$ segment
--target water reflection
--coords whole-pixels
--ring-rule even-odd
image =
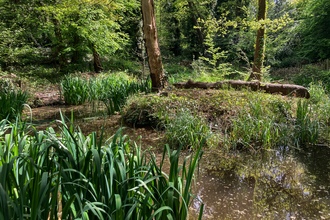
[[[208,160],[204,161],[204,165],[203,175],[199,178],[193,191],[205,204],[204,219],[330,219],[328,196],[329,198],[329,181],[330,163],[328,158],[330,151],[326,147],[326,152],[318,150],[309,149],[304,151],[295,152],[291,152],[286,148],[281,148],[276,151],[269,151],[254,153],[243,153],[215,158],[211,155],[205,156]],[[193,210],[198,210],[200,204],[196,201],[193,205]]]

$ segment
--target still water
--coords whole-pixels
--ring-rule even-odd
[[[330,148],[323,146],[313,147],[307,147],[303,150],[289,150],[289,148],[280,147],[279,149],[254,153],[244,153],[228,154],[222,157],[212,158],[212,155],[207,155],[202,163],[202,169],[193,192],[205,205],[204,214],[203,219],[330,219],[329,183],[330,159]],[[196,199],[193,205],[193,210],[199,210],[200,203]],[[216,158],[218,162],[214,162]]]
[[[206,148],[192,193],[205,204],[203,219],[300,219],[330,219],[330,202],[329,198],[330,184],[330,148],[325,146],[310,146],[299,150],[286,147],[281,147],[269,151],[225,153],[216,153]],[[105,125],[105,133],[109,136],[115,133],[122,124],[121,115],[97,118],[85,118],[93,116],[86,106],[60,106],[63,113],[69,117],[73,112],[76,123],[86,135],[94,131],[100,131]],[[55,119],[60,119],[59,106],[32,109],[33,120],[41,130],[49,126],[49,122]],[[155,146],[160,143],[160,134],[153,130],[146,130],[142,128],[128,128],[124,131],[131,137],[142,135],[140,141],[147,146]],[[200,203],[194,199],[190,212],[190,219],[196,219],[199,211]],[[161,158],[161,153],[155,152],[156,156]]]

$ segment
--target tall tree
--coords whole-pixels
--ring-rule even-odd
[[[157,31],[156,24],[154,6],[154,0],[141,0],[141,6],[143,18],[143,31],[145,43],[146,48],[148,57],[148,61],[152,83],[152,87],[153,91],[155,91],[163,89],[166,83],[161,57],[158,41]]]
[[[252,72],[249,78],[250,80],[253,79],[261,80],[261,71],[263,63],[264,58],[265,42],[265,26],[264,22],[266,17],[266,0],[258,0],[258,11],[257,13],[258,21],[260,24],[260,26],[257,32],[257,35],[255,49],[254,61],[253,63]]]

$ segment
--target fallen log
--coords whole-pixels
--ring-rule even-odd
[[[302,86],[290,84],[280,84],[266,83],[262,83],[258,81],[246,81],[236,80],[222,81],[213,83],[201,82],[196,82],[189,79],[187,82],[175,83],[172,85],[177,88],[187,88],[185,89],[192,88],[213,89],[217,89],[222,88],[225,86],[229,86],[236,89],[239,88],[249,88],[255,91],[262,90],[268,93],[272,94],[291,95],[296,96],[294,97],[310,98],[310,94],[306,88]]]

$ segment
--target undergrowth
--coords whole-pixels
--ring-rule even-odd
[[[13,89],[4,88],[0,90],[0,120],[6,119],[10,121],[14,120],[16,117],[20,117],[23,111],[24,106],[27,101],[29,95],[27,92],[16,88],[14,89]]]
[[[126,74],[111,74],[109,75],[101,75],[95,78],[85,79],[74,76],[68,76],[63,79],[61,83],[61,88],[63,92],[64,99],[66,104],[70,104],[79,105],[85,103],[86,101],[93,102],[102,102],[106,106],[107,112],[109,115],[119,111],[124,104],[128,96],[132,94],[139,93],[149,93],[151,90],[151,85],[150,80],[145,80],[137,81],[136,79],[128,77]]]
[[[268,149],[278,146],[296,146],[300,147],[322,143],[328,144],[330,140],[328,127],[329,123],[330,101],[320,83],[310,84],[309,90],[311,95],[311,100],[303,100],[299,98],[288,97],[244,90],[236,91],[231,89],[211,90],[170,90],[167,97],[136,95],[130,98],[123,112],[124,119],[131,124],[140,124],[165,129],[166,140],[175,142],[179,145],[183,143],[189,149],[189,144],[185,143],[184,137],[192,141],[201,137],[201,132],[205,136],[212,133],[206,144],[211,147],[220,147],[226,149]]]
[[[55,121],[59,128],[60,132],[55,134],[54,128],[50,127],[43,131],[36,131],[32,126],[18,120],[14,123],[9,124],[4,120],[0,122],[0,219],[7,219],[145,219],[189,219],[188,209],[195,197],[190,193],[194,174],[202,154],[201,148],[203,141],[196,148],[196,153],[185,159],[183,165],[179,165],[179,156],[181,148],[172,152],[167,144],[164,148],[162,161],[157,161],[154,155],[141,149],[141,145],[130,142],[127,136],[121,136],[122,129],[118,130],[116,134],[103,145],[103,130],[99,139],[95,132],[87,136],[83,135],[79,128],[75,128],[72,123],[62,117],[62,121]],[[162,170],[165,156],[169,156],[170,170],[167,175]],[[203,205],[202,204],[199,219],[202,218]]]

